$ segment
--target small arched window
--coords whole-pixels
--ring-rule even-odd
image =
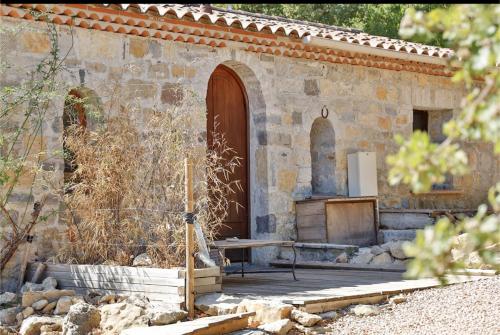
[[[321,118],[317,118],[313,123],[310,134],[311,169],[312,175],[312,193],[318,195],[332,195],[336,194],[335,165],[335,137],[334,130],[331,124],[327,119]]]

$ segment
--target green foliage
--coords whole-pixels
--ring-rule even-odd
[[[399,25],[404,14],[407,8],[413,8],[424,11],[429,11],[435,8],[439,8],[449,6],[442,4],[232,4],[233,9],[284,17],[294,19],[320,23],[342,27],[355,28],[360,29],[369,34],[394,38],[399,38],[398,33]],[[431,42],[436,45],[441,45],[442,39],[438,34]],[[221,8],[226,8],[227,4],[215,4]]]
[[[442,181],[446,172],[462,176],[466,171],[467,160],[464,152],[460,147],[460,141],[480,141],[492,143],[496,155],[500,154],[500,110],[499,91],[500,35],[498,28],[500,21],[500,5],[473,5],[455,5],[445,9],[436,9],[426,14],[410,8],[402,21],[400,31],[402,37],[425,41],[439,35],[445,40],[445,44],[455,50],[455,54],[449,61],[450,69],[455,71],[453,82],[464,84],[469,92],[462,101],[462,110],[458,116],[443,126],[443,131],[447,136],[446,140],[440,144],[431,144],[427,135],[416,131],[405,143],[400,135],[395,139],[401,146],[397,154],[386,157],[387,161],[392,167],[389,173],[389,184],[394,185],[401,183],[408,184],[414,192],[428,191],[433,183]],[[488,200],[492,211],[487,213],[488,206],[480,205],[474,218],[465,218],[454,224],[446,218],[439,220],[434,227],[429,227],[418,233],[415,242],[407,245],[405,249],[408,255],[416,258],[410,263],[408,275],[412,277],[434,275],[445,281],[444,275],[449,271],[463,268],[479,262],[499,270],[500,232],[500,182],[489,190]],[[476,262],[471,262],[471,255],[477,257]]]
[[[401,135],[396,135],[395,140],[401,146],[397,155],[391,155],[387,157],[387,163],[393,167],[389,172],[389,183],[393,185],[401,183],[410,184],[413,192],[418,193],[428,191],[434,183],[441,183],[445,181],[445,173],[450,172],[455,175],[464,175],[467,171],[467,157],[464,151],[459,149],[458,144],[449,144],[444,142],[440,145],[432,143],[428,134],[417,130],[406,143]]]

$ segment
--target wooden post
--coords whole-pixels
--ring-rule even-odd
[[[193,211],[194,207],[193,184],[193,167],[190,159],[186,157],[185,162],[185,210],[186,232],[186,272],[185,295],[185,301],[189,319],[194,319],[194,252],[194,242]]]

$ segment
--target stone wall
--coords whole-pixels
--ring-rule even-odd
[[[406,187],[391,188],[386,181],[388,169],[384,157],[398,149],[392,138],[397,132],[408,136],[412,129],[412,109],[458,111],[463,89],[452,84],[449,78],[341,64],[336,64],[242,51],[244,43],[228,41],[227,46],[220,48],[79,28],[73,28],[73,47],[64,62],[68,70],[61,74],[61,79],[69,88],[83,86],[97,96],[105,113],[111,113],[128,104],[136,104],[142,112],[134,117],[139,125],[153,108],[175,103],[179,98],[176,88],[183,86],[193,90],[204,100],[210,75],[220,63],[234,70],[243,82],[248,96],[249,110],[249,142],[251,238],[291,239],[296,237],[294,203],[311,195],[311,152],[310,133],[313,122],[321,116],[321,107],[326,106],[329,111],[328,121],[333,125],[335,137],[335,192],[340,195],[347,195],[347,154],[358,151],[375,151],[377,155],[378,184],[381,207],[398,208],[444,207],[449,208],[474,207],[485,200],[487,187],[498,179],[499,161],[492,156],[490,147],[482,144],[467,144],[472,174],[454,179],[455,186],[466,191],[462,194],[451,196],[412,196]],[[19,71],[33,67],[49,52],[49,42],[42,23],[29,23],[34,31],[22,30],[2,52],[16,67],[0,79],[2,86],[20,81]],[[63,97],[53,100],[50,117],[44,124],[41,146],[49,152],[62,149],[62,115],[64,107]],[[64,225],[58,224],[59,218],[55,215],[48,223],[39,225],[34,233],[39,237],[33,251],[40,255],[49,256],[57,247],[58,239],[51,238],[52,233],[64,231]],[[70,48],[72,39],[69,26],[58,26],[60,47],[63,54]],[[263,261],[276,255],[275,249],[253,253],[256,260]],[[26,193],[15,194],[16,204],[23,206],[28,197]],[[55,159],[50,164],[62,176],[63,161]],[[3,26],[19,25],[21,20],[3,17]],[[200,134],[206,134],[204,127],[206,120],[200,120]],[[51,203],[49,207],[59,209],[60,203]]]

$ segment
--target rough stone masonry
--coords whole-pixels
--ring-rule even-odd
[[[428,110],[437,121],[459,112],[464,89],[453,84],[448,77],[288,57],[245,51],[241,41],[227,41],[224,48],[76,27],[57,25],[61,53],[70,51],[65,61],[68,70],[61,73],[60,80],[70,88],[78,88],[93,99],[105,113],[115,114],[121,107],[134,104],[140,108],[135,120],[139,127],[153,107],[160,108],[174,104],[183,98],[177,89],[186,86],[204,100],[210,75],[218,65],[223,64],[235,71],[242,81],[248,98],[250,210],[252,238],[295,239],[295,218],[294,201],[304,199],[312,194],[311,127],[320,118],[323,105],[329,109],[328,121],[333,129],[334,143],[332,159],[336,195],[347,195],[347,154],[358,151],[376,151],[379,196],[381,208],[473,208],[484,201],[488,187],[499,178],[499,162],[491,153],[491,147],[481,144],[467,144],[471,174],[453,180],[454,187],[465,192],[449,196],[413,196],[406,187],[388,187],[385,156],[398,150],[393,138],[397,132],[407,136],[412,132],[412,114],[414,109]],[[45,23],[2,16],[2,26],[14,28],[26,25],[12,39],[4,41],[2,58],[14,65],[0,79],[1,86],[21,83],[23,73],[32,68],[51,51]],[[49,117],[44,123],[38,147],[50,153],[62,150],[64,97],[58,97],[52,102]],[[58,216],[52,216],[48,222],[37,226],[34,233],[38,237],[32,251],[35,255],[49,257],[56,251],[62,241],[51,237],[67,229]],[[29,195],[29,177],[14,197],[13,211],[19,211],[41,193]],[[254,261],[266,261],[276,256],[275,251],[254,252]],[[63,178],[63,160],[53,159],[46,164]],[[14,274],[23,253],[22,248],[8,265]],[[46,208],[59,209],[63,204],[50,200]],[[199,133],[206,134],[206,120],[200,120]],[[112,103],[117,96],[120,104]],[[179,21],[180,32],[183,23]]]

